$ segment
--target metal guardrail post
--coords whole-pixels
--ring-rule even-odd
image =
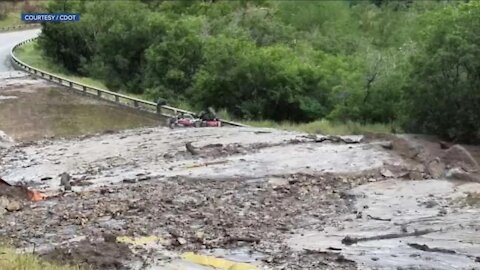
[[[97,96],[100,97],[102,96],[102,92],[101,91],[97,89]]]

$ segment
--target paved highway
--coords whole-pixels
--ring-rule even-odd
[[[39,35],[41,31],[40,29],[34,29],[30,30],[0,33],[0,73],[3,72],[13,71],[14,70],[10,63],[10,52],[13,46],[24,40],[29,39],[35,37]]]

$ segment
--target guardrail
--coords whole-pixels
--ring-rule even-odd
[[[2,27],[0,28],[0,32],[17,31],[17,30],[30,29],[37,28],[41,26],[41,24],[35,23],[31,23],[27,24],[24,24],[12,26],[6,27]]]
[[[16,67],[36,76],[57,84],[76,90],[82,93],[82,94],[94,96],[101,99],[140,110],[153,113],[159,114],[166,117],[171,117],[180,113],[189,114],[195,114],[195,113],[185,110],[165,105],[161,106],[159,111],[157,111],[157,104],[153,102],[139,99],[118,93],[83,84],[78,83],[65,78],[30,66],[20,60],[14,55],[14,51],[19,47],[25,44],[36,40],[36,38],[32,38],[15,45],[12,49],[10,53],[12,64]],[[245,127],[248,125],[221,119],[222,123],[233,126]]]

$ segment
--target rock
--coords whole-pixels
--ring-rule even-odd
[[[117,238],[114,234],[108,233],[104,233],[103,236],[104,242],[116,243],[114,242],[116,242],[116,238]]]
[[[454,145],[448,149],[445,153],[442,159],[445,164],[451,168],[454,167],[459,167],[466,171],[472,172],[473,171],[479,171],[480,167],[476,160],[472,156],[470,152],[460,145]]]
[[[14,140],[3,131],[0,130],[0,141],[3,142],[14,143]]]
[[[402,156],[409,158],[416,158],[421,152],[420,146],[419,148],[415,146],[410,142],[406,139],[402,138],[397,138],[392,141],[392,150],[396,151],[398,153]]]
[[[448,143],[444,141],[440,141],[439,144],[440,144],[440,148],[443,149],[447,149],[451,147],[451,144]]]
[[[419,171],[410,171],[408,175],[410,179],[416,180],[420,180],[423,179],[423,176],[421,172]]]
[[[11,212],[18,211],[22,209],[22,206],[20,202],[16,201],[14,201],[10,200],[10,201],[6,207],[4,208],[8,211]]]
[[[7,198],[3,196],[1,197],[0,198],[0,208],[1,208],[5,209],[9,203],[9,202],[8,198]]]
[[[438,204],[435,200],[431,199],[433,200],[430,200],[426,202],[425,203],[426,208],[432,208],[438,205]]]
[[[391,171],[385,168],[382,168],[381,171],[382,176],[389,178],[391,178],[395,176],[395,174]]]
[[[71,182],[70,184],[71,176],[67,173],[65,172],[60,175],[60,185],[63,186],[65,191],[70,190],[71,190]]]
[[[201,198],[197,198],[191,195],[190,195],[184,194],[186,195],[181,195],[174,198],[172,202],[175,204],[182,205],[182,204],[193,205],[199,205],[202,200]]]
[[[181,237],[179,237],[178,239],[177,237],[177,242],[181,245],[185,245],[187,243],[186,239],[185,239]]]
[[[10,137],[4,132],[0,130],[0,149],[3,148],[8,148],[14,145],[14,140]]]
[[[453,180],[459,180],[471,182],[476,182],[480,183],[480,175],[475,173],[469,172],[466,171],[461,168],[456,167],[447,171],[446,175],[446,179]]]
[[[147,181],[152,179],[152,177],[147,175],[148,176],[144,176],[138,177],[138,181]]]
[[[104,195],[106,194],[110,194],[115,192],[114,190],[107,188],[101,188],[100,190],[100,194]]]
[[[187,142],[185,146],[187,151],[191,153],[193,155],[198,155],[199,153],[198,149],[192,145],[192,142]]]
[[[175,157],[173,154],[169,153],[165,153],[163,156],[163,158],[167,159],[171,159]]]
[[[201,231],[197,231],[195,234],[195,237],[198,239],[203,240],[205,237],[205,233]]]
[[[269,178],[268,179],[268,183],[274,188],[280,187],[281,186],[285,186],[289,184],[289,181],[287,179],[278,177],[271,177]]]
[[[446,170],[445,165],[439,158],[437,158],[435,159],[430,161],[426,166],[426,168],[431,177],[435,178],[439,178],[445,175]]]
[[[393,145],[392,142],[382,142],[384,143],[380,143],[380,146],[384,148],[385,149],[391,150],[393,149]]]
[[[1,217],[8,211],[6,209],[2,207],[1,209],[0,207],[0,217]]]
[[[130,184],[138,182],[137,181],[137,179],[131,178],[127,178],[123,179],[123,182],[126,183],[130,183]]]
[[[106,206],[106,212],[111,214],[113,215],[117,215],[115,214],[120,213],[124,211],[123,207],[119,205],[110,204]]]

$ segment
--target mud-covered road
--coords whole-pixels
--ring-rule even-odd
[[[8,72],[7,78],[0,78],[0,130],[2,130],[19,142],[26,142],[45,138],[77,136],[115,130],[158,125],[164,123],[163,119],[151,114],[143,113],[92,98],[79,95],[74,92],[39,79],[34,79],[20,73],[13,77],[13,72]]]
[[[420,136],[370,134],[365,136],[325,136],[258,128],[203,128],[169,129],[129,111],[54,88],[51,84],[13,73],[0,79],[0,163],[0,177],[14,187],[0,182],[0,240],[9,242],[21,252],[34,252],[48,260],[79,264],[94,269],[183,269],[188,270],[319,269],[480,269],[480,184],[479,147],[454,145]],[[34,203],[25,187],[42,192],[47,198]],[[18,38],[14,32],[2,37]]]
[[[171,129],[158,127],[67,139],[47,140],[18,145],[2,150],[0,165],[1,177],[13,183],[24,183],[49,195],[46,201],[31,203],[23,201],[19,211],[6,211],[0,221],[1,234],[21,248],[35,251],[50,260],[84,263],[98,269],[417,269],[480,269],[479,254],[480,183],[474,181],[478,164],[463,147],[455,146],[442,150],[439,144],[432,144],[427,148],[418,147],[414,140],[390,136],[370,137],[327,137],[259,128],[229,128]],[[69,173],[71,190],[63,192],[61,173]]]
[[[41,30],[37,29],[31,29],[33,30],[28,30],[13,32],[8,32],[0,33],[0,73],[13,71],[10,61],[10,52],[13,47],[17,44],[25,40],[38,36]]]

